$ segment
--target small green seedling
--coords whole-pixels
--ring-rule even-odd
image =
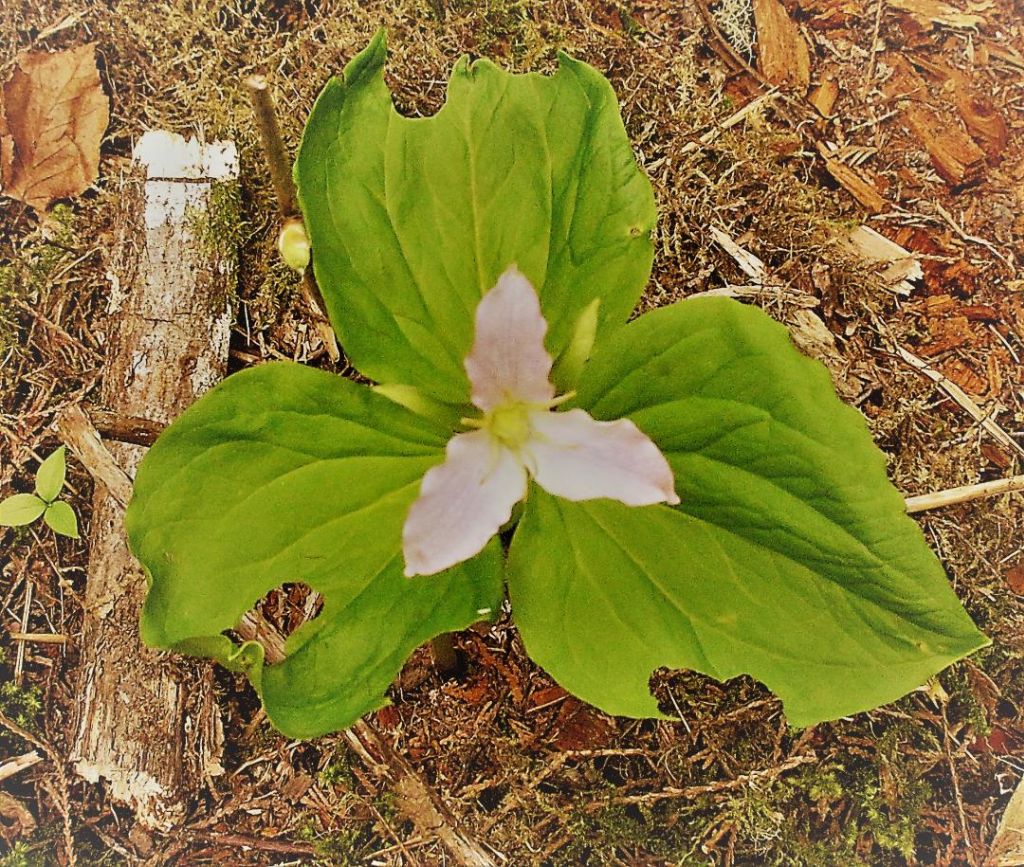
[[[57,534],[77,539],[79,535],[76,515],[68,503],[57,498],[64,486],[66,474],[65,446],[61,446],[40,464],[36,477],[34,494],[15,494],[0,502],[0,526],[14,527],[27,525],[35,521],[41,516],[46,524]]]

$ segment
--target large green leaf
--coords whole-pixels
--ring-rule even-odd
[[[779,693],[792,723],[804,725],[873,707],[903,695],[948,664],[987,643],[960,606],[938,562],[886,477],[884,457],[874,446],[861,416],[836,398],[825,368],[794,350],[784,329],[759,311],[724,299],[695,299],[644,315],[604,345],[582,374],[578,401],[599,419],[630,417],[662,447],[675,473],[681,506],[631,509],[612,502],[567,503],[535,490],[514,540],[509,567],[509,592],[527,650],[567,688],[610,712],[644,717],[657,709],[647,690],[648,675],[658,666],[691,668],[722,679],[748,672]]]
[[[262,691],[269,716],[288,734],[307,735],[343,727],[382,702],[382,694],[412,648],[441,631],[462,628],[480,617],[479,609],[497,608],[501,593],[501,562],[494,546],[466,564],[425,580],[401,578],[401,526],[425,470],[442,459],[447,431],[369,389],[325,372],[286,363],[266,365],[231,376],[193,406],[156,442],[139,469],[126,523],[133,550],[152,577],[140,628],[147,644],[209,655],[248,671]],[[292,638],[293,656],[260,674],[262,655],[252,645],[240,651],[220,632],[233,627],[259,597],[286,582],[303,582],[324,595],[326,605],[318,618]]]
[[[461,59],[453,70],[444,107],[432,118],[404,118],[395,111],[382,72],[387,50],[380,33],[319,96],[306,128],[294,172],[312,246],[315,272],[333,323],[351,360],[362,373],[380,382],[413,385],[446,402],[459,404],[469,397],[463,363],[473,338],[473,313],[479,300],[508,266],[515,262],[537,288],[548,323],[547,347],[557,358],[570,341],[580,315],[595,298],[601,299],[598,337],[627,319],[649,274],[653,252],[649,234],[656,216],[650,185],[636,165],[609,83],[593,69],[562,54],[554,76],[508,74],[486,60]]]
[[[495,617],[500,608],[503,591],[501,582],[502,552],[496,537],[475,559],[436,575],[409,579],[404,577],[402,557],[397,554],[365,590],[343,607],[333,606],[329,600],[320,617],[296,632],[288,643],[289,656],[284,663],[266,669],[262,678],[262,696],[275,726],[295,737],[310,737],[347,726],[358,717],[383,705],[382,694],[413,649],[442,632],[464,628],[474,622]]]

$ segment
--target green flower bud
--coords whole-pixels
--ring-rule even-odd
[[[278,251],[287,265],[301,274],[309,264],[310,258],[310,244],[301,220],[293,218],[287,221],[281,231],[278,238]]]

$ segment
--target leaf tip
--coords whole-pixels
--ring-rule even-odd
[[[385,28],[380,28],[364,49],[354,56],[345,67],[343,74],[344,85],[350,88],[363,81],[370,78],[383,75],[383,70],[387,57],[387,32]]]

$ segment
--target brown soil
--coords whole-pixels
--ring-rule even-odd
[[[461,52],[489,56],[515,70],[550,70],[560,47],[602,69],[620,96],[629,135],[658,196],[657,260],[644,304],[651,306],[724,285],[750,282],[708,232],[715,225],[765,262],[772,279],[747,297],[793,327],[801,346],[830,365],[839,393],[866,414],[898,487],[908,495],[1020,473],[1020,454],[995,440],[942,390],[895,354],[896,344],[925,359],[968,394],[1017,443],[1024,423],[1020,367],[1024,343],[1024,280],[1019,265],[1024,235],[1024,40],[1019,7],[1009,0],[971,4],[984,20],[969,28],[914,15],[909,0],[788,0],[784,4],[809,50],[811,87],[834,80],[836,99],[823,115],[791,86],[700,148],[691,143],[766,89],[749,48],[749,10],[741,0],[711,6],[717,35],[689,4],[592,0],[373,0],[360,6],[324,0],[40,1],[0,6],[0,74],[23,48],[60,49],[95,41],[112,109],[95,188],[42,216],[0,197],[0,494],[30,489],[37,460],[57,446],[53,416],[67,402],[89,402],[98,385],[112,212],[133,137],[152,126],[235,139],[241,147],[244,223],[233,367],[280,355],[331,367],[306,322],[295,280],[275,255],[276,215],[241,79],[253,71],[272,71],[287,137],[293,145],[319,87],[383,25],[390,29],[390,80],[403,111],[427,114],[441,103],[447,70]],[[680,721],[638,722],[606,717],[568,696],[528,660],[508,620],[456,637],[464,669],[458,678],[441,679],[423,649],[411,660],[375,724],[447,803],[461,825],[507,864],[981,865],[1024,764],[1024,565],[1021,499],[1005,497],[924,513],[920,521],[970,613],[995,643],[901,701],[872,713],[799,731],[788,728],[775,698],[748,678],[722,684],[693,674],[663,673],[655,684]],[[296,744],[270,730],[246,682],[220,671],[218,681],[227,732],[225,767],[187,822],[166,835],[144,831],[98,787],[71,777],[68,803],[52,762],[43,762],[5,782],[0,803],[0,866],[68,864],[62,838],[64,817],[74,830],[78,864],[453,864],[436,837],[419,835],[339,735]],[[61,753],[65,752],[86,555],[84,544],[33,529],[2,533],[0,712]],[[825,167],[818,144],[885,201],[869,225],[919,255],[925,275],[908,296],[895,293],[836,240],[867,214]],[[302,592],[275,593],[261,608],[284,632],[293,627]],[[30,631],[65,634],[68,644],[27,644],[21,666],[10,634],[25,618]],[[88,527],[91,478],[71,462],[72,505]],[[0,730],[0,760],[32,749],[17,733]],[[940,156],[976,142],[961,177]],[[39,823],[31,835],[17,829],[18,806]]]

